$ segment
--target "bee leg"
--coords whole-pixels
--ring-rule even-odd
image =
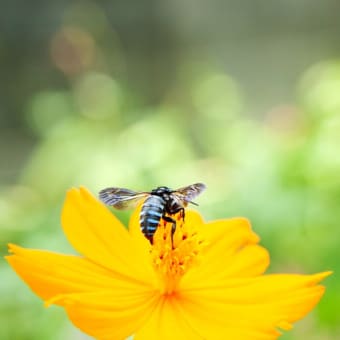
[[[179,212],[180,212],[180,215],[184,223],[185,217],[185,209],[183,208],[181,208]]]
[[[167,222],[172,223],[171,238],[173,244],[173,236],[176,229],[176,221],[170,217],[168,216],[164,216],[161,218]]]

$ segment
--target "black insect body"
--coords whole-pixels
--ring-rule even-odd
[[[175,231],[176,221],[170,217],[164,214],[172,215],[182,211],[183,220],[185,214],[183,205],[177,202],[177,198],[171,189],[164,187],[159,187],[151,191],[150,196],[146,200],[143,205],[142,210],[140,216],[140,225],[143,233],[152,243],[152,238],[159,224],[161,218],[168,222],[170,222],[173,224],[172,229],[172,233]]]
[[[175,190],[163,186],[155,189],[150,192],[135,192],[128,189],[120,188],[108,188],[100,191],[99,196],[100,200],[106,204],[114,207],[118,209],[124,209],[135,206],[141,199],[147,197],[142,207],[140,215],[140,223],[141,229],[146,238],[152,243],[153,236],[162,218],[164,221],[172,223],[172,233],[174,233],[176,226],[176,221],[170,217],[170,216],[180,212],[183,219],[185,215],[185,208],[189,203],[193,204],[197,204],[191,201],[205,189],[205,185],[201,183],[197,183],[192,185]]]
[[[161,218],[163,217],[165,208],[165,203],[163,198],[155,195],[150,195],[152,196],[148,197],[143,205],[142,210],[140,214],[140,223],[141,229],[146,238],[152,241],[153,234],[154,234],[159,224]]]

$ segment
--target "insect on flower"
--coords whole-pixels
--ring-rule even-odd
[[[149,192],[137,192],[123,188],[112,187],[101,190],[99,194],[99,197],[102,202],[117,209],[126,209],[135,207],[141,200],[145,198],[140,215],[140,227],[145,237],[152,243],[153,241],[153,236],[158,226],[161,219],[166,221],[172,223],[172,235],[176,229],[176,221],[170,216],[179,213],[180,213],[184,221],[185,215],[185,207],[190,203],[196,205],[192,200],[202,192],[207,187],[201,183],[196,183],[191,185],[174,190],[171,189],[165,186],[158,187]]]
[[[328,271],[311,275],[291,274],[264,274],[270,262],[268,251],[259,244],[259,237],[254,233],[248,220],[240,217],[207,221],[195,210],[185,211],[185,221],[180,214],[172,216],[163,212],[176,220],[176,232],[172,235],[172,223],[160,223],[154,234],[152,248],[140,230],[140,216],[144,206],[139,204],[131,216],[128,229],[100,202],[85,187],[69,189],[61,214],[61,222],[66,236],[79,255],[69,255],[43,250],[25,248],[9,243],[9,255],[5,258],[20,277],[48,306],[53,304],[63,307],[72,323],[81,330],[95,339],[105,340],[122,339],[132,336],[137,340],[204,340],[221,339],[244,340],[277,340],[281,334],[281,330],[290,330],[295,322],[302,318],[317,305],[326,288],[319,283],[332,273]],[[203,185],[195,185],[169,193],[181,209],[203,190]],[[125,189],[121,189],[129,197],[137,195]],[[155,195],[150,192],[142,195],[147,200]],[[163,206],[163,210],[168,206],[164,199]]]

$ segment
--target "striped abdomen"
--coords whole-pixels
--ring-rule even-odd
[[[150,195],[146,200],[143,205],[142,210],[140,216],[140,223],[141,229],[146,238],[152,242],[152,238],[157,228],[164,211],[165,203],[164,199],[162,197],[154,195]]]

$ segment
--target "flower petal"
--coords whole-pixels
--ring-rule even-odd
[[[13,245],[9,245],[9,251],[13,254],[6,257],[7,261],[17,273],[30,287],[36,294],[49,303],[61,303],[56,300],[56,297],[65,294],[80,292],[85,292],[111,289],[116,291],[120,294],[134,294],[137,292],[150,292],[151,288],[132,279],[113,272],[98,266],[92,262],[84,258],[72,255],[64,255],[46,251],[27,249]]]
[[[249,221],[244,218],[232,218],[234,219],[221,220],[207,223],[201,227],[200,235],[204,240],[208,242],[208,246],[206,247],[204,256],[207,260],[209,262],[218,258],[231,256],[247,245],[256,244],[259,242],[259,238],[251,229]]]
[[[270,275],[254,278],[227,280],[219,285],[208,287],[202,287],[182,292],[181,309],[184,316],[193,328],[205,337],[215,339],[218,335],[220,338],[241,339],[275,339],[280,335],[276,328],[290,329],[292,323],[302,318],[317,304],[324,292],[324,287],[316,284],[331,273],[328,272],[312,275]]]
[[[200,228],[204,228],[204,222],[203,218],[201,214],[194,210],[186,210],[185,215],[185,224],[186,224],[192,229],[196,230]]]
[[[146,293],[127,297],[121,294],[120,296],[111,290],[97,293],[85,293],[70,295],[66,296],[63,302],[66,306],[66,310],[70,319],[75,325],[86,333],[100,340],[124,339],[138,330],[146,321],[152,313],[159,300],[159,296],[154,294]]]
[[[186,288],[195,285],[203,280],[213,280],[236,276],[239,277],[251,277],[259,275],[265,271],[269,264],[269,255],[266,249],[258,245],[259,238],[251,229],[249,221],[243,218],[232,218],[234,219],[220,220],[200,225],[199,235],[208,245],[203,249],[199,265],[191,269],[183,278],[182,286]]]
[[[227,316],[223,309],[224,308],[217,308],[202,302],[199,304],[189,300],[187,301],[183,301],[180,305],[180,312],[178,316],[186,320],[200,335],[203,339],[224,339],[243,340],[247,339],[256,340],[275,340],[281,334],[276,329],[270,330],[263,329],[258,325],[255,324],[251,325],[241,325],[238,323],[235,324],[231,321],[229,321]],[[241,320],[247,319],[247,315],[241,316]],[[215,313],[222,313],[220,315]]]
[[[154,273],[149,260],[147,249],[142,249],[131,237],[128,232],[117,218],[100,202],[89,192],[84,188],[70,190],[67,195],[62,214],[62,223],[65,234],[74,248],[89,259],[101,265],[127,276],[130,276],[143,281],[154,283],[155,279]]]
[[[134,337],[135,340],[149,340],[153,339],[172,340],[174,339],[179,340],[198,340],[203,338],[199,336],[187,322],[184,318],[180,317],[179,312],[179,307],[175,297],[166,296],[161,299],[148,320],[142,328],[137,331]]]

